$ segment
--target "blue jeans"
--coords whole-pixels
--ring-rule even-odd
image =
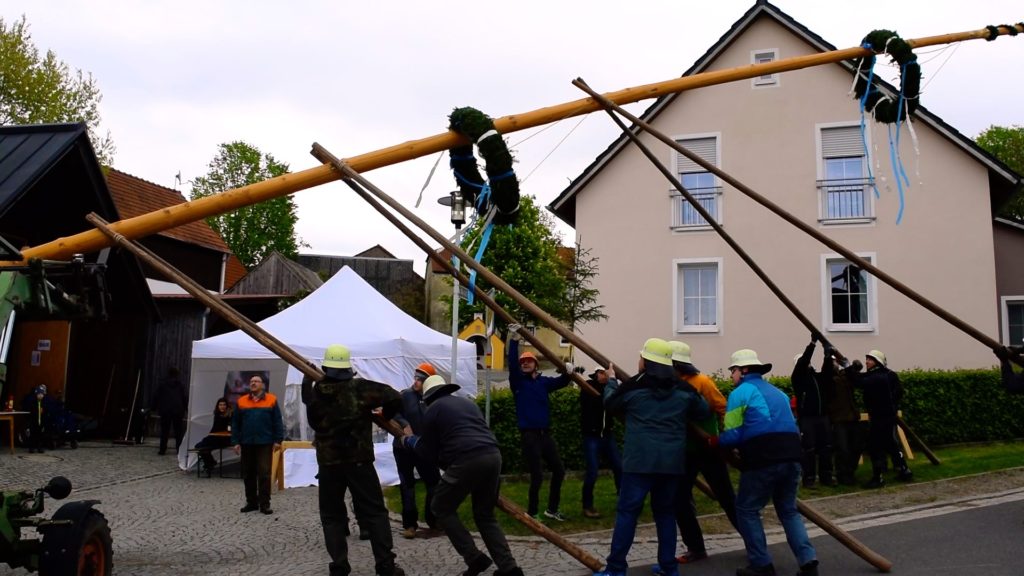
[[[741,472],[736,502],[736,513],[739,532],[743,538],[750,565],[759,567],[771,564],[772,559],[767,550],[766,538],[759,514],[770,499],[773,503],[778,517],[785,531],[787,542],[801,567],[816,558],[815,550],[810,542],[802,519],[796,507],[797,490],[802,476],[801,465],[795,462],[784,462]]]
[[[671,474],[646,474],[623,472],[622,477],[617,512],[610,550],[605,570],[611,572],[626,572],[628,567],[626,559],[634,539],[638,519],[648,492],[651,496],[651,508],[656,527],[658,542],[658,564],[666,575],[671,576],[678,573],[678,564],[675,559],[676,533],[674,510],[674,500],[678,485],[682,476]]]
[[[587,509],[593,508],[593,493],[599,469],[599,461],[601,454],[605,456],[613,473],[617,492],[621,485],[622,465],[618,447],[614,435],[610,432],[606,437],[591,436],[587,435],[583,436],[583,454],[586,466],[582,489],[582,508]]]

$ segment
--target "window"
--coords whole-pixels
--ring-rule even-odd
[[[719,206],[721,194],[721,187],[717,185],[716,176],[685,156],[676,152],[674,164],[681,184],[694,198],[717,222],[721,222]],[[674,188],[671,195],[673,209],[672,228],[679,229],[697,227],[707,227],[708,223],[693,206]],[[678,140],[677,142],[710,164],[718,166],[718,138],[713,136]]]
[[[777,49],[769,49],[767,50],[756,50],[751,53],[751,62],[754,64],[764,64],[778,60]],[[756,88],[770,86],[777,86],[779,83],[779,74],[766,74],[752,79],[752,86]]]
[[[864,222],[872,217],[870,189],[873,183],[866,177],[866,160],[859,126],[825,127],[820,130],[820,146],[822,162],[820,169],[821,179],[817,182],[820,198],[820,220],[827,223]]]
[[[675,296],[675,332],[717,332],[721,322],[721,284],[719,271],[721,262],[719,258],[714,260],[676,260]]]
[[[1001,298],[1001,307],[1003,342],[1004,344],[1018,346],[1024,344],[1024,296],[1005,296]]]
[[[874,331],[877,323],[876,315],[875,279],[854,263],[841,257],[827,256],[824,259],[824,303],[826,323],[830,331]],[[873,257],[861,255],[866,260],[872,263]]]
[[[559,346],[563,348],[567,348],[571,346],[571,342],[566,338],[565,337],[560,335],[559,340]]]

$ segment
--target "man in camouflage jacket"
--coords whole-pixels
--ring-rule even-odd
[[[308,421],[315,434],[314,439],[318,464],[319,506],[326,547],[332,559],[329,567],[331,576],[348,576],[352,570],[347,558],[347,513],[343,496],[346,490],[351,490],[354,512],[361,529],[369,533],[377,576],[404,576],[404,571],[396,565],[391,531],[379,479],[373,464],[374,452],[371,433],[372,411],[381,407],[383,417],[388,420],[401,409],[401,395],[388,385],[360,378],[352,370],[349,349],[335,343],[327,348],[322,366],[326,378],[316,382],[307,376],[302,382],[302,400],[306,407]]]

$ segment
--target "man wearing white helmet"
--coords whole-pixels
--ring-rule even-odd
[[[799,576],[818,576],[817,556],[796,506],[797,491],[802,477],[800,436],[787,395],[766,381],[762,376],[771,370],[772,364],[759,361],[755,350],[743,349],[732,354],[729,370],[735,388],[728,398],[723,431],[718,440],[722,446],[738,448],[743,465],[736,502],[737,523],[745,545],[749,565],[736,571],[737,576],[774,576],[776,572],[767,548],[766,538],[760,515],[766,504],[771,500],[785,532],[787,541],[800,566]]]
[[[425,461],[443,469],[442,481],[438,483],[431,505],[439,526],[444,530],[452,545],[468,566],[462,576],[477,576],[485,572],[494,563],[498,565],[494,576],[524,576],[514,558],[494,512],[499,492],[499,476],[503,462],[497,441],[475,403],[469,399],[452,395],[459,389],[459,385],[446,383],[441,376],[432,375],[423,383],[423,400],[427,407],[423,417],[420,436],[408,435],[403,438],[404,444]],[[458,516],[458,507],[467,497],[471,497],[474,522],[491,557],[480,551]]]
[[[886,465],[886,458],[890,457],[897,472],[897,478],[901,481],[910,481],[914,476],[909,468],[902,452],[898,446],[896,438],[897,414],[903,391],[898,375],[888,368],[886,357],[880,350],[871,350],[865,356],[865,371],[856,381],[856,386],[863,391],[864,402],[870,421],[868,448],[872,463],[872,478],[865,484],[865,488],[882,488],[886,482],[883,475]]]

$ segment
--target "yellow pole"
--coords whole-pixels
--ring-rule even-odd
[[[110,229],[130,239],[134,239],[336,180],[341,176],[328,164],[285,175],[110,224]],[[697,74],[621,90],[603,95],[609,100],[620,105],[703,87],[852,59],[871,54],[867,48],[855,47],[840,50]],[[442,151],[467,141],[462,136],[450,131],[388,147],[342,160],[354,170],[361,173]],[[494,121],[495,129],[503,134],[530,128],[603,109],[592,97],[577,100],[520,114],[505,116]],[[23,250],[23,258],[68,259],[72,254],[92,252],[110,245],[111,241],[100,230],[91,230]],[[978,39],[987,39],[991,32],[986,28],[978,30],[934,36],[906,41],[914,48]],[[1008,35],[1013,27],[999,26],[999,35]],[[1016,25],[1017,32],[1024,32],[1024,26]]]

